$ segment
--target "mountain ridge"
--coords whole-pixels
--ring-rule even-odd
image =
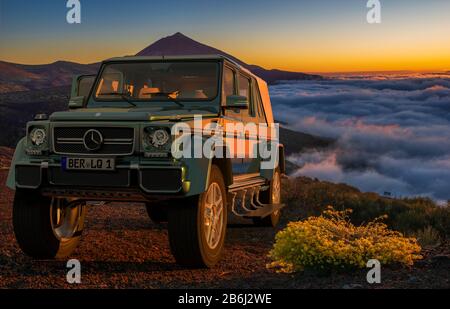
[[[324,78],[319,75],[309,74],[298,72],[285,71],[277,69],[266,69],[260,66],[253,64],[248,64],[232,55],[216,48],[197,41],[179,32],[175,33],[176,34],[159,39],[136,54],[136,56],[177,56],[197,54],[207,55],[216,54],[223,55],[241,65],[263,79],[270,84],[274,83],[280,80],[319,80]]]
[[[32,65],[13,63],[0,60],[0,93],[35,90],[70,85],[73,75],[91,74],[95,74],[98,70],[100,63],[82,64],[74,62],[61,60],[48,64],[40,64]],[[323,76],[296,72],[284,71],[276,69],[272,69],[268,70],[260,66],[252,64],[248,64],[230,54],[192,39],[179,32],[174,34],[160,39],[146,47],[135,55],[140,56],[182,55],[203,54],[218,54],[226,56],[251,71],[256,75],[262,78],[270,84],[275,83],[280,80],[322,80]]]

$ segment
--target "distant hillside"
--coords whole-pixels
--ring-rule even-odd
[[[2,116],[2,120],[0,123],[0,145],[14,147],[18,141],[25,133],[25,126],[28,121],[32,120],[35,114],[40,113],[45,113],[50,114],[56,111],[66,110],[70,88],[71,87],[66,86],[62,87],[56,87],[49,89],[44,89],[22,92],[17,92],[0,94],[0,112]],[[329,139],[293,131],[285,128],[280,128],[280,142],[285,145],[287,154],[296,153],[300,152],[308,148],[320,148],[329,146],[333,141]]]
[[[280,126],[280,143],[284,145],[286,151],[286,155],[303,152],[307,149],[316,148],[316,149],[323,148],[327,147],[333,144],[334,141],[331,139],[312,135],[300,132],[290,130],[286,128]]]
[[[137,53],[137,56],[170,56],[200,54],[202,55],[217,54],[223,55],[228,57],[251,71],[256,75],[262,78],[269,83],[273,83],[279,80],[318,80],[323,79],[321,76],[302,73],[277,70],[268,70],[256,65],[250,65],[231,55],[225,52],[194,40],[178,32],[174,35],[163,38],[159,40]]]
[[[353,223],[357,225],[363,224],[385,215],[388,216],[383,220],[389,227],[411,236],[417,236],[422,243],[427,239],[421,239],[421,235],[428,239],[433,236],[433,241],[439,241],[438,237],[450,239],[450,201],[447,207],[438,205],[430,199],[420,197],[403,199],[387,198],[371,192],[364,193],[354,187],[342,183],[338,184],[304,177],[286,179],[282,188],[283,200],[287,205],[284,211],[284,217],[292,221],[302,220],[310,216],[318,216],[331,205],[338,210],[353,209],[350,218]]]
[[[0,93],[35,90],[70,85],[72,80],[73,76],[83,74],[96,74],[99,64],[90,64],[86,65],[70,62],[59,61],[51,64],[41,65],[26,65],[3,62],[0,61]]]
[[[81,74],[94,74],[98,71],[99,63],[89,64],[81,64],[72,62],[58,61],[50,64],[36,65],[27,65],[4,62],[0,61],[0,93],[35,90],[70,85],[72,80],[73,76]],[[204,54],[220,54],[229,57],[264,79],[269,83],[273,83],[279,80],[315,80],[322,79],[322,76],[295,72],[290,72],[278,70],[268,70],[256,65],[249,65],[223,51],[219,50],[196,41],[180,33],[175,34],[161,39],[150,45],[137,54],[139,56],[181,55]]]
[[[18,141],[25,133],[25,127],[27,122],[32,120],[35,114],[43,112],[49,114],[56,111],[67,110],[68,96],[70,92],[70,87],[65,86],[63,87],[56,87],[48,89],[44,89],[0,94],[0,112],[1,116],[0,129],[0,145],[14,147]]]

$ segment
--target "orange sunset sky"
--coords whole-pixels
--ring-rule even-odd
[[[67,25],[65,1],[47,0],[42,1],[0,0],[0,60],[18,63],[39,64],[63,60],[85,63],[96,62],[110,57],[134,54],[158,39],[179,31],[196,40],[228,52],[248,63],[258,64],[265,67],[296,71],[318,72],[373,71],[404,70],[444,71],[450,70],[450,1],[382,0],[382,24],[369,24],[366,20],[367,9],[365,0],[319,1],[267,1],[218,1],[214,0],[176,1],[172,0],[160,2],[130,0],[126,2],[115,0],[80,0],[82,7],[82,23],[78,25]]]

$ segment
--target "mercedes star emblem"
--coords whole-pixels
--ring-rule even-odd
[[[83,141],[85,148],[89,151],[95,151],[100,149],[103,143],[103,137],[101,133],[97,130],[93,129],[90,129],[84,134]]]

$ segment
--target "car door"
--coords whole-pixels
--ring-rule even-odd
[[[242,118],[245,128],[244,132],[245,142],[245,155],[242,163],[245,174],[259,174],[260,168],[260,161],[258,153],[258,134],[259,118],[257,102],[255,94],[255,87],[256,81],[252,78],[244,74],[240,73],[238,83],[239,81],[239,95],[246,97],[250,107],[246,110],[242,110]]]

